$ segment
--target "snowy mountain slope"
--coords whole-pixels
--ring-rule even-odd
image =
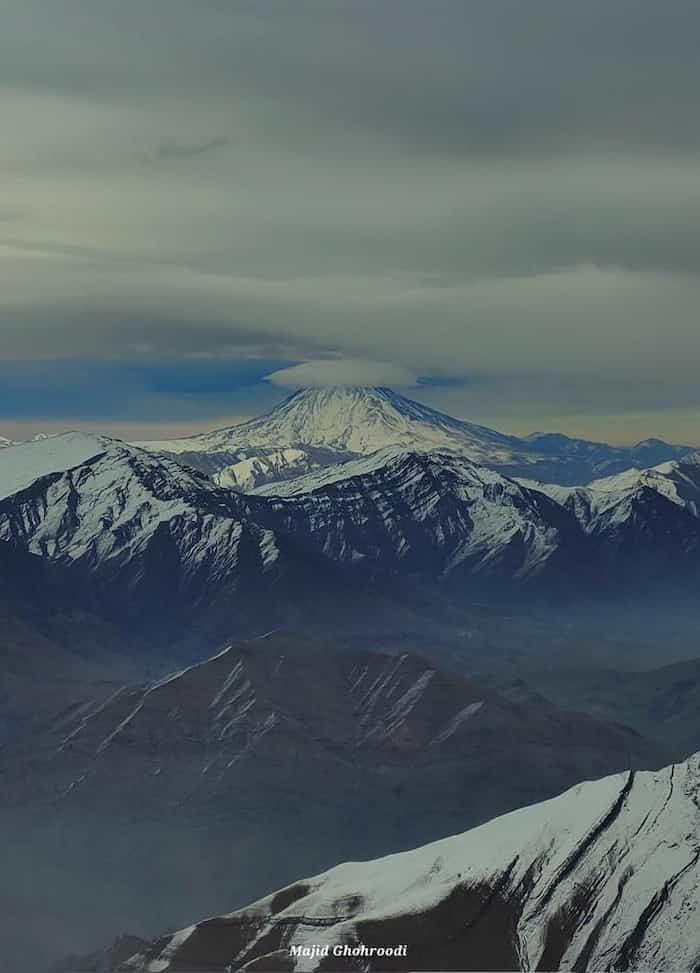
[[[366,561],[370,567],[439,576],[462,568],[472,573],[520,579],[538,574],[563,543],[570,541],[573,518],[547,497],[453,455],[405,454],[389,450],[343,465],[343,481],[332,471],[321,476],[319,489],[287,498],[247,497],[217,487],[205,476],[167,458],[114,441],[75,441],[69,436],[32,444],[33,472],[55,467],[61,459],[101,447],[103,451],[70,469],[47,475],[0,503],[0,539],[24,545],[32,553],[81,565],[89,572],[99,571],[103,585],[118,578],[131,589],[151,580],[161,592],[168,583],[174,591],[200,594],[240,574],[239,551],[241,544],[251,552],[246,565],[255,576],[267,571],[279,557],[279,540],[289,538],[300,555],[351,566]],[[28,464],[22,462],[15,482],[24,482],[29,474]]]
[[[230,468],[225,485],[244,484],[247,489],[299,474],[304,466],[311,470],[391,446],[417,451],[450,451],[510,475],[529,476],[564,484],[580,483],[645,462],[657,463],[679,457],[689,450],[652,440],[629,449],[570,439],[566,436],[539,434],[522,439],[454,418],[385,388],[340,387],[299,390],[265,415],[231,427],[181,439],[145,442],[137,444],[153,451],[179,456],[181,460],[211,474]]]
[[[257,488],[256,495],[296,500],[296,505],[313,511],[316,518],[331,523],[331,513],[320,514],[330,496],[351,520],[356,534],[364,521],[392,526],[368,506],[371,499],[386,506],[388,498],[382,487],[387,486],[402,514],[409,512],[413,524],[427,522],[429,535],[449,548],[450,532],[442,529],[448,495],[466,505],[472,526],[467,540],[465,530],[460,535],[462,546],[448,563],[452,571],[462,559],[478,573],[480,550],[485,551],[484,567],[498,564],[501,551],[520,543],[523,560],[518,568],[510,562],[515,577],[530,577],[544,570],[553,557],[552,565],[567,572],[578,570],[580,579],[587,564],[593,574],[605,567],[606,578],[619,580],[629,572],[675,580],[686,570],[689,582],[696,574],[700,557],[700,453],[647,470],[633,470],[595,481],[587,487],[564,487],[526,479],[509,479],[448,454],[415,455],[412,460],[392,447],[373,454],[284,482]],[[412,464],[422,466],[423,473],[407,472]],[[348,540],[348,550],[362,553],[362,549]],[[314,536],[322,537],[324,526],[314,526]],[[551,509],[541,502],[544,495],[555,504]],[[404,525],[399,536],[405,539],[410,531]],[[406,544],[401,558],[409,552]],[[360,512],[360,496],[365,499]]]
[[[79,569],[85,581],[108,599],[119,594],[131,598],[130,610],[137,619],[143,611],[152,609],[174,618],[187,608],[262,577],[274,567],[280,554],[272,532],[249,521],[238,494],[216,488],[203,474],[116,441],[65,437],[7,450],[8,455],[21,454],[21,462],[13,463],[6,483],[14,478],[15,486],[39,471],[44,475],[0,502],[0,538],[33,553]],[[71,459],[77,464],[66,468]]]
[[[696,517],[700,512],[700,452],[689,453],[681,459],[657,465],[648,469],[632,468],[621,473],[594,480],[585,487],[567,487],[531,480],[521,477],[520,481],[545,492],[559,503],[574,506],[578,503],[588,508],[591,519],[612,509],[621,501],[646,489],[652,490],[691,512]]]
[[[539,575],[559,551],[578,544],[578,531],[574,517],[547,496],[453,454],[405,453],[392,448],[316,473],[263,491],[280,527],[325,556],[344,563],[389,565],[421,574],[448,575],[459,569],[474,575],[503,575],[518,580]],[[249,497],[251,508],[257,502]]]
[[[700,759],[697,755],[685,763],[654,772],[630,772],[580,784],[556,798],[500,817],[478,828],[410,851],[369,862],[351,862],[288,886],[236,913],[203,920],[157,941],[120,967],[130,971],[239,970],[522,970],[695,970],[700,952],[698,885],[700,877],[699,805]],[[406,958],[383,955],[377,948],[406,945]]]
[[[262,489],[266,484],[284,482],[288,479],[295,478],[314,470],[332,468],[346,460],[354,457],[354,454],[317,447],[289,447],[285,448],[255,451],[251,455],[247,455],[213,473],[212,478],[217,485],[246,493]],[[182,455],[175,454],[179,460]]]
[[[686,511],[696,518],[700,516],[700,453],[695,452],[680,460],[661,464],[651,469],[633,470],[611,477],[595,481],[589,486],[596,518],[609,514],[627,498],[636,498],[641,496],[647,491],[651,491]]]
[[[362,571],[348,575],[345,562],[318,551],[305,535],[305,515],[294,518],[293,531],[284,526],[292,511],[286,507],[283,518],[270,499],[248,497],[216,486],[207,476],[167,458],[112,440],[99,441],[102,450],[76,466],[45,474],[0,502],[0,540],[70,568],[73,581],[89,607],[130,632],[157,631],[162,642],[175,638],[202,640],[202,649],[235,633],[254,633],[271,625],[309,623],[351,622],[358,613],[366,612],[368,623],[379,614],[392,618],[399,609],[386,602],[386,594]],[[55,457],[60,438],[33,445],[33,473],[63,467],[70,449],[64,449],[62,465]],[[404,602],[406,594],[394,591],[389,597]],[[25,481],[28,467],[23,463],[18,481]],[[94,445],[90,442],[84,452],[93,453]],[[47,450],[41,462],[35,456]]]
[[[403,456],[411,455],[412,451],[395,446],[389,446],[375,451],[365,456],[351,457],[335,464],[304,472],[288,479],[256,486],[250,493],[259,496],[286,498],[301,497],[342,481],[366,475],[375,474]],[[532,481],[534,487],[536,481]]]
[[[410,578],[425,585],[450,578],[454,585],[470,584],[472,592],[513,591],[513,584],[595,589],[596,583],[625,582],[660,576],[690,584],[700,573],[700,523],[693,491],[700,466],[690,461],[635,478],[572,491],[517,481],[451,453],[407,453],[391,448],[301,477],[276,488],[260,489],[261,495],[244,495],[215,485],[207,476],[163,456],[110,440],[74,440],[69,435],[30,445],[31,462],[13,463],[6,482],[23,483],[30,474],[66,464],[66,458],[102,450],[70,468],[45,474],[0,502],[0,539],[79,569],[85,582],[108,598],[132,601],[130,612],[169,613],[168,602],[176,598],[176,614],[218,603],[222,611],[243,602],[242,586],[255,598],[284,577],[277,599],[325,590],[333,572],[338,595],[344,586]],[[25,456],[25,447],[12,447],[6,454]]]
[[[698,555],[700,551],[700,454],[692,453],[680,460],[663,464],[648,470],[629,470],[621,474],[595,481],[587,487],[567,488],[521,480],[522,484],[542,491],[575,516],[583,531],[596,549],[596,557],[602,570],[617,574],[642,571],[654,574],[662,581],[676,577],[681,569],[688,572],[688,580],[696,576]]]
[[[184,564],[195,563],[199,552],[197,542],[213,546],[219,570],[225,571],[235,553],[236,543],[240,537],[240,503],[232,494],[215,491],[205,477],[165,459],[106,440],[98,454],[80,444],[78,452],[91,454],[61,472],[43,474],[24,490],[15,490],[12,503],[5,501],[0,538],[10,540],[13,535],[27,535],[29,551],[74,561],[123,561],[143,552],[162,524],[181,523],[196,507],[210,512],[206,522],[200,526],[202,537],[186,536],[187,525],[182,523]],[[55,450],[56,440],[51,440],[51,455]],[[26,479],[26,467],[20,475]],[[226,536],[218,536],[222,529]]]
[[[62,472],[83,462],[103,451],[108,444],[114,441],[104,437],[73,432],[53,437],[45,437],[24,443],[14,444],[7,441],[0,460],[0,499],[7,497],[28,486],[38,478],[58,471]]]
[[[3,436],[0,436],[0,449],[15,445],[13,441]]]

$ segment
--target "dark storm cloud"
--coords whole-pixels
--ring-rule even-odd
[[[661,383],[685,408],[697,393],[690,363],[700,358],[700,208],[697,39],[700,7],[684,0],[622,0],[567,4],[557,0],[300,0],[111,2],[12,0],[4,12],[0,48],[0,117],[3,121],[1,213],[17,214],[0,235],[0,354],[3,358],[148,354],[258,355],[263,358],[392,361],[416,374],[481,376],[500,387],[516,413],[533,379],[555,412],[567,402],[566,383],[612,409],[628,408],[641,383]]]
[[[7,85],[95,98],[125,98],[163,95],[197,99],[203,92],[224,100],[234,94],[268,99],[293,117],[306,115],[324,128],[327,122],[380,135],[399,135],[432,152],[447,148],[499,153],[567,143],[590,146],[592,138],[628,147],[631,140],[645,146],[696,145],[697,34],[700,24],[698,4],[677,0],[661,4],[648,0],[592,0],[585,4],[562,4],[560,0],[477,0],[468,4],[460,0],[316,0],[210,3],[187,0],[154,0],[146,5],[135,2],[58,0],[48,8],[35,0],[27,0],[4,13],[5,48],[0,76]],[[286,142],[293,125],[283,129]]]

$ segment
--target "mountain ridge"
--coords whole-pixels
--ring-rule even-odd
[[[700,861],[698,790],[700,779],[700,754],[658,771],[628,772],[578,784],[556,798],[509,813],[471,830],[409,851],[366,862],[348,862],[280,889],[236,912],[207,918],[154,941],[117,969],[137,973],[157,969],[163,973],[193,969],[311,971],[337,969],[365,971],[436,970],[593,970],[694,969],[700,949],[697,890]],[[386,953],[387,947],[406,946],[405,957]]]
[[[135,853],[145,831],[175,874],[187,860],[187,884],[160,892],[159,908],[169,908],[173,921],[187,918],[193,903],[203,910],[241,904],[312,869],[326,868],[341,859],[371,858],[458,831],[517,806],[550,797],[578,780],[628,768],[658,766],[669,758],[652,743],[624,727],[535,701],[511,701],[485,689],[478,680],[456,673],[414,652],[391,654],[364,649],[338,650],[333,638],[313,642],[290,631],[275,631],[261,638],[229,644],[211,658],[149,682],[118,687],[109,697],[56,716],[43,735],[43,752],[21,762],[17,776],[6,766],[4,796],[22,817],[43,812],[61,834],[61,861],[70,860],[92,830],[98,830],[89,865],[99,873],[93,888],[130,882],[146,899],[156,887]],[[151,918],[137,927],[139,934],[156,922]],[[118,843],[120,854],[112,859],[112,844]]]
[[[640,473],[632,471],[583,487],[569,488],[510,478],[452,452],[407,452],[393,447],[248,495],[219,486],[206,475],[171,458],[112,440],[66,436],[16,448],[21,461],[16,469],[10,468],[5,490],[23,486],[0,501],[0,538],[39,556],[72,565],[88,588],[144,624],[151,613],[162,624],[191,624],[209,610],[223,617],[251,597],[260,607],[273,591],[281,604],[302,596],[302,577],[309,591],[335,591],[338,598],[363,586],[420,584],[502,599],[520,589],[565,592],[620,590],[643,592],[651,581],[691,588],[700,573],[700,464],[696,455]],[[57,461],[62,442],[67,446],[63,464]],[[25,486],[29,474],[40,476]]]
[[[300,389],[263,415],[229,427],[176,440],[145,441],[134,445],[176,456],[206,472],[223,477],[228,486],[246,490],[391,446],[427,451],[449,450],[508,475],[526,476],[569,485],[583,482],[642,463],[649,466],[684,455],[691,447],[669,445],[659,440],[646,440],[631,448],[573,439],[562,434],[535,434],[521,439],[448,415],[385,387],[343,386],[339,387]],[[251,460],[262,464],[262,470],[250,471]]]

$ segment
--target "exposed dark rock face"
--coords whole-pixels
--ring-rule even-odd
[[[352,805],[368,796],[387,811],[405,842],[441,821],[442,830],[468,818],[472,822],[511,807],[550,795],[583,778],[600,776],[614,769],[663,763],[663,752],[633,731],[544,703],[510,701],[411,653],[391,656],[369,651],[340,652],[291,634],[279,633],[231,646],[209,660],[145,686],[122,687],[106,700],[65,714],[48,728],[47,757],[17,796],[19,802],[43,797],[81,807],[129,808],[132,794],[138,794],[139,805],[156,813],[186,807],[188,815],[233,815],[246,806],[271,807],[273,789],[280,788],[289,804],[310,797],[322,781],[324,789],[338,787]],[[400,809],[405,801],[411,812],[404,816]]]

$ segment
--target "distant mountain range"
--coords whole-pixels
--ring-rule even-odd
[[[615,446],[549,433],[535,433],[523,438],[512,436],[444,414],[387,388],[357,387],[300,389],[263,416],[229,427],[184,438],[138,442],[132,445],[172,457],[215,478],[217,484],[246,492],[391,447],[417,452],[450,452],[509,476],[530,478],[563,485],[579,485],[632,468],[647,468],[682,457],[695,447],[668,444],[658,439],[648,439],[630,447]],[[0,448],[21,445],[0,436]],[[40,433],[31,442],[55,438]]]
[[[0,449],[21,444],[21,441],[12,440],[0,435]],[[51,434],[39,433],[27,441],[32,442],[48,438],[51,438]]]
[[[570,438],[560,434],[537,433],[525,438],[510,436],[447,415],[386,388],[339,387],[322,389],[301,389],[263,416],[232,427],[181,439],[145,442],[137,444],[154,451],[170,454],[205,472],[216,475],[221,484],[248,492],[264,484],[278,481],[391,446],[413,451],[448,451],[511,476],[526,476],[565,485],[581,484],[634,467],[647,467],[682,457],[691,447],[670,445],[652,438],[628,448]]]
[[[285,623],[294,604],[348,601],[349,593],[372,592],[371,598],[415,584],[425,591],[436,586],[461,596],[499,598],[520,588],[542,593],[595,594],[610,590],[640,594],[651,583],[692,591],[700,575],[700,457],[696,453],[647,471],[631,471],[575,489],[513,479],[452,452],[408,452],[392,447],[244,495],[216,484],[205,474],[165,456],[102,437],[68,434],[4,449],[0,477],[0,540],[71,569],[75,584],[113,619],[181,628],[216,620],[223,633],[243,630],[250,619],[267,614],[273,624]]]
[[[608,659],[607,666],[569,666],[540,669],[536,667],[515,680],[497,683],[500,693],[518,701],[542,701],[543,696],[562,708],[578,708],[605,721],[618,721],[634,728],[644,736],[672,749],[676,758],[700,750],[700,659],[691,659],[647,671],[625,671],[614,656]]]
[[[354,970],[361,971],[418,970],[693,970],[700,952],[700,927],[697,920],[697,889],[700,878],[698,787],[700,779],[700,756],[653,773],[630,772],[580,784],[551,801],[518,810],[472,830],[407,852],[365,862],[350,862],[285,887],[236,912],[205,919],[146,944],[134,942],[138,951],[128,960],[105,968],[136,972],[183,973],[187,970],[234,971]]]

